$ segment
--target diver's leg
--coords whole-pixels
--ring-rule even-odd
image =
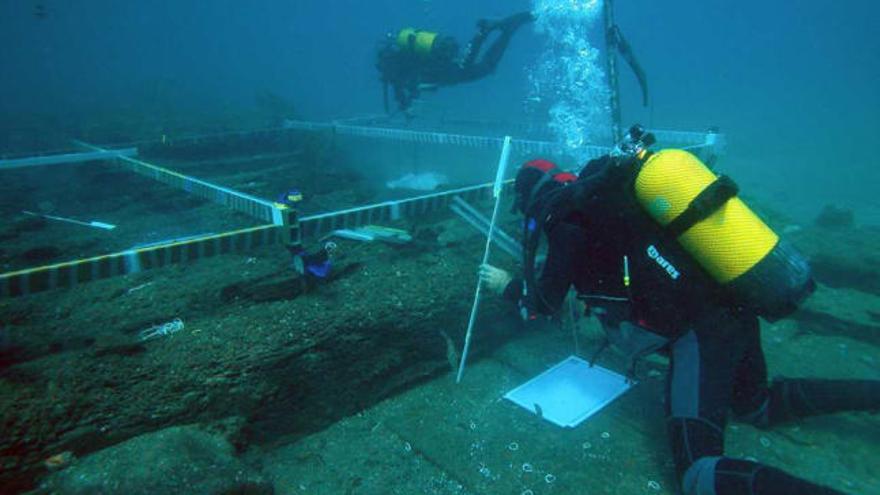
[[[671,442],[675,464],[680,479],[684,479],[685,493],[703,493],[687,489],[693,483],[685,476],[697,467],[702,471],[710,467],[714,472],[714,463],[723,456],[727,405],[732,372],[731,360],[724,354],[720,355],[721,360],[708,367],[709,354],[716,354],[705,339],[698,338],[698,333],[692,330],[678,339],[671,345],[670,370],[667,386],[667,427]],[[705,484],[706,475],[697,477]]]
[[[834,380],[812,379],[776,379],[770,386],[767,404],[764,424],[770,426],[803,417],[845,411],[880,411],[880,381],[872,380]]]
[[[781,470],[752,461],[728,458],[720,458],[714,464],[715,487],[713,491],[697,491],[685,492],[694,494],[733,495],[844,495],[844,493],[825,486],[815,484],[789,474]]]
[[[757,318],[753,318],[743,323],[740,337],[743,341],[744,347],[743,353],[735,364],[735,368],[731,407],[734,414],[742,421],[752,422],[766,410],[767,398],[769,393],[767,368],[760,338],[760,326]]]
[[[760,345],[759,333],[756,328],[747,330],[749,343],[744,358],[739,364],[734,385],[734,412],[742,419],[762,428],[804,417],[843,411],[880,411],[880,381],[870,380],[776,379],[767,387],[767,375],[763,352]]]
[[[479,19],[477,22],[478,32],[486,34],[496,29],[502,30],[516,30],[523,24],[535,21],[534,15],[528,11],[523,11],[499,20]]]
[[[479,62],[475,62],[478,49],[470,51],[462,66],[462,81],[479,79],[491,73],[495,70],[513,35],[522,25],[535,20],[534,16],[529,12],[521,12],[491,24],[490,30],[497,29],[501,31],[500,35],[480,58]],[[480,46],[484,42],[487,31],[480,41]]]
[[[530,11],[524,11],[509,16],[496,22],[492,26],[493,29],[499,29],[506,32],[513,32],[523,25],[536,20],[535,16]]]
[[[467,45],[465,54],[462,60],[462,67],[469,67],[473,64],[483,45],[486,39],[492,30],[488,21],[482,19],[477,22],[478,27],[478,31]]]
[[[736,337],[736,332],[751,323],[726,315],[712,321],[703,322],[704,331],[692,331],[677,340],[671,347],[671,370],[667,391],[668,427],[676,469],[685,495],[758,495],[775,494],[832,495],[840,492],[794,477],[780,470],[754,462],[724,457],[724,429],[738,364],[747,353],[747,340]]]

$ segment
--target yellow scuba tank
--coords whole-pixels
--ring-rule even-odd
[[[677,149],[667,149],[652,153],[640,153],[641,163],[634,185],[637,200],[647,213],[697,261],[715,281],[728,288],[745,304],[757,310],[758,314],[771,321],[789,315],[815,288],[808,264],[801,254],[783,241],[737,196],[738,188],[728,177],[716,175],[691,153]]]
[[[397,36],[397,44],[400,49],[404,51],[410,51],[419,56],[427,57],[431,52],[438,33],[408,27],[400,30]]]

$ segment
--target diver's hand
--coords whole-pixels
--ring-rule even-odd
[[[479,276],[481,281],[492,291],[498,294],[503,293],[505,289],[512,279],[512,276],[506,271],[488,264],[482,264],[479,269]]]

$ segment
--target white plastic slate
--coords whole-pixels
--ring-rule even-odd
[[[507,393],[504,398],[509,400],[553,423],[563,427],[574,427],[590,417],[628,390],[631,385],[624,376],[596,365],[591,367],[588,362],[575,356],[570,356],[551,368]]]

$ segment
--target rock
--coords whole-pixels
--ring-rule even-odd
[[[13,224],[12,232],[16,235],[23,233],[40,231],[47,227],[48,223],[43,217],[24,217]]]
[[[820,227],[828,229],[841,229],[852,228],[854,225],[854,215],[853,210],[833,205],[826,205],[815,219],[815,224]]]
[[[58,248],[54,246],[40,246],[27,250],[20,256],[29,263],[47,263],[60,257],[65,254]]]
[[[272,485],[259,474],[236,458],[231,444],[221,436],[208,433],[193,426],[178,426],[139,436],[76,461],[68,468],[53,474],[45,482],[42,488],[51,493],[78,494],[123,493],[134,495],[164,493],[236,494],[260,495],[273,493]]]
[[[26,302],[0,300],[0,311],[23,350],[14,354],[31,359],[25,363],[11,362],[1,378],[17,380],[6,394],[7,381],[1,381],[3,403],[14,407],[0,408],[0,461],[13,460],[11,467],[0,466],[0,493],[33,490],[47,474],[44,460],[68,449],[80,459],[58,473],[71,472],[100,450],[163,426],[197,424],[210,434],[219,431],[233,447],[250,452],[285,437],[295,438],[315,432],[432,376],[449,371],[448,343],[436,330],[441,327],[460,350],[473,296],[474,271],[486,239],[467,225],[451,220],[434,228],[460,231],[457,248],[399,247],[373,243],[343,245],[336,277],[291,300],[262,297],[263,304],[246,298],[217,312],[222,287],[235,283],[260,290],[243,294],[264,296],[277,294],[266,287],[285,283],[281,268],[289,264],[289,253],[274,246],[258,253],[261,261],[248,266],[249,275],[228,268],[243,261],[240,257],[219,256],[155,273],[156,286],[147,293],[114,297],[114,289],[130,289],[133,280],[120,278],[84,285],[74,290],[37,295]],[[478,357],[519,330],[521,322],[514,309],[499,298],[485,298],[477,323],[504,320],[503,331],[476,332],[470,352]],[[145,348],[125,347],[141,329],[177,316],[186,315],[188,329]],[[69,379],[54,382],[52,393],[47,393],[45,373],[72,358],[78,362]],[[205,425],[229,416],[245,418],[211,429]]]

